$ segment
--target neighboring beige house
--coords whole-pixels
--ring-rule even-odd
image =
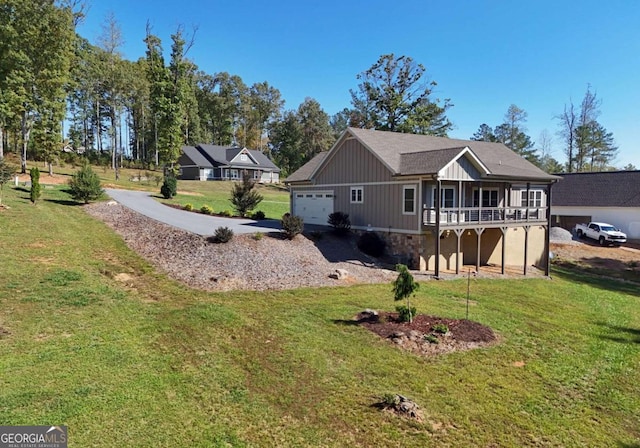
[[[626,171],[567,173],[559,174],[563,177],[554,188],[551,203],[551,224],[571,230],[579,223],[586,223],[593,221],[610,223],[626,233],[629,239],[640,239],[640,170]]]
[[[182,153],[178,161],[180,168],[179,179],[186,180],[241,180],[244,172],[248,173],[256,182],[265,183],[278,183],[280,170],[269,158],[259,151],[245,148],[221,146],[204,144],[200,144],[196,146],[186,146],[182,148]]]
[[[327,225],[327,216],[336,210],[349,214],[353,230],[376,232],[387,241],[391,253],[409,259],[412,267],[439,275],[445,271],[458,273],[463,265],[475,265],[476,269],[490,264],[500,266],[504,274],[506,266],[520,266],[526,276],[528,264],[544,267],[548,276],[549,216],[548,199],[551,185],[560,178],[544,172],[501,144],[351,128],[347,128],[330,151],[321,153],[285,180],[290,188],[292,213],[302,217],[306,223]]]

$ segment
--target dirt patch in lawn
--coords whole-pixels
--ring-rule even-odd
[[[549,248],[553,254],[552,263],[557,266],[569,269],[582,271],[596,275],[626,280],[640,283],[640,244],[632,242],[620,247],[603,247],[589,241],[573,241],[566,243],[552,243]]]
[[[381,312],[377,314],[362,312],[355,317],[355,321],[360,325],[405,350],[424,356],[429,356],[448,353],[456,351],[464,351],[489,346],[497,342],[498,338],[491,328],[476,322],[464,319],[460,320],[427,315],[419,315],[414,318],[412,323],[398,321],[398,313],[391,313]]]

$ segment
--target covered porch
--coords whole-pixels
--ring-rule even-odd
[[[431,180],[423,182],[422,189],[423,208],[421,219],[422,228],[426,235],[423,253],[425,267],[438,277],[445,272],[458,274],[467,266],[473,266],[477,272],[487,266],[498,267],[503,275],[517,266],[525,276],[529,267],[534,264],[544,269],[545,275],[549,276],[549,229],[551,184],[544,185],[527,183],[515,184],[505,181],[455,181]]]

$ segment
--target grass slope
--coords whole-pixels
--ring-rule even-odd
[[[592,446],[637,447],[640,442],[640,368],[640,297],[637,288],[556,271],[553,280],[475,280],[472,284],[471,318],[495,328],[503,341],[492,348],[426,359],[407,354],[348,321],[363,308],[393,309],[390,284],[277,292],[213,294],[187,289],[153,270],[104,225],[90,218],[57,189],[43,189],[43,199],[35,206],[29,204],[27,191],[5,188],[5,202],[12,208],[0,214],[0,425],[68,424],[71,447],[234,446]],[[421,312],[459,318],[465,315],[466,281],[424,282],[414,302]],[[421,423],[401,419],[371,406],[386,392],[404,394],[420,404],[427,418]]]

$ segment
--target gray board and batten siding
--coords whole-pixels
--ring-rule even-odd
[[[395,178],[386,166],[370,151],[354,138],[346,138],[338,149],[325,160],[315,176],[316,190],[334,190],[334,211],[341,211],[349,214],[352,226],[356,228],[366,228],[372,223],[376,229],[419,231],[421,227],[419,218],[420,204],[417,198],[419,193],[419,181],[415,179],[403,179]],[[414,186],[416,190],[415,214],[403,215],[403,186]],[[351,187],[363,187],[363,203],[351,203]],[[322,169],[329,164],[331,165],[331,170]],[[307,189],[301,186],[295,190]]]

